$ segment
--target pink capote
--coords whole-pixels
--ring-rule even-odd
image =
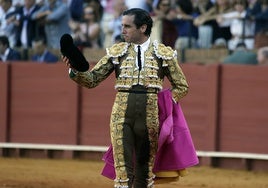
[[[171,90],[167,89],[158,93],[159,120],[160,129],[158,143],[158,149],[153,169],[154,173],[164,171],[175,171],[187,168],[198,164],[199,162],[187,123],[179,103],[174,103],[172,99],[172,95]],[[103,160],[105,161],[105,165],[102,171],[102,175],[111,179],[115,179],[115,171],[114,166],[112,146],[110,146],[105,154],[104,153]]]

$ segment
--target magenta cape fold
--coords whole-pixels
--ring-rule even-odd
[[[153,172],[181,170],[198,164],[199,162],[189,129],[183,113],[179,103],[174,103],[172,99],[172,95],[171,90],[167,89],[158,93],[159,120],[160,132],[159,131],[158,147]],[[102,171],[102,175],[111,179],[115,179],[115,171],[114,166],[112,146],[110,146],[105,154],[104,153],[103,160],[105,161],[105,165]]]

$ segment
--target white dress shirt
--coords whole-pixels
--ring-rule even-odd
[[[150,37],[147,41],[142,44],[135,44],[134,47],[135,52],[138,52],[138,46],[140,46],[141,51],[141,55],[142,69],[144,66],[144,58],[145,60],[144,55],[145,51],[149,48],[150,42]],[[138,57],[136,57],[136,59],[135,64],[136,62],[136,67],[138,67]]]

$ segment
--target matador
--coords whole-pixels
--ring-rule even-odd
[[[157,94],[163,87],[164,76],[170,81],[173,102],[177,102],[188,93],[188,85],[185,77],[178,63],[177,56],[177,52],[171,48],[155,41],[151,41],[149,35],[145,30],[152,26],[148,23],[149,15],[146,11],[139,9],[130,9],[123,13],[122,32],[125,38],[125,42],[121,42],[106,49],[106,55],[100,59],[98,63],[90,70],[85,72],[81,72],[71,69],[69,74],[72,79],[80,85],[89,88],[94,88],[114,72],[115,74],[115,88],[117,91],[112,109],[110,123],[110,132],[113,149],[114,164],[116,175],[114,182],[114,188],[149,188],[153,187],[155,177],[152,170],[157,150],[157,145],[159,130],[158,108],[157,101]],[[128,39],[130,30],[134,31],[140,35],[146,36],[144,41],[137,43],[133,40]],[[135,19],[147,20],[139,27]],[[138,64],[138,58],[140,58],[141,65]],[[140,52],[140,57],[137,56]]]

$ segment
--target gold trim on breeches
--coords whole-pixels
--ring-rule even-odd
[[[125,120],[126,111],[128,106],[128,98],[130,94],[125,92],[118,92],[116,95],[114,104],[112,110],[110,124],[111,139],[113,147],[113,153],[115,170],[116,172],[115,187],[119,188],[124,187],[128,187],[129,180],[126,168],[125,160],[124,155],[123,135],[123,131]],[[157,150],[158,134],[159,128],[158,111],[157,98],[157,94],[147,93],[146,96],[146,124],[148,133],[150,150],[149,156],[148,167],[148,172],[147,181],[148,187],[153,187],[153,181],[154,175],[152,171]]]

